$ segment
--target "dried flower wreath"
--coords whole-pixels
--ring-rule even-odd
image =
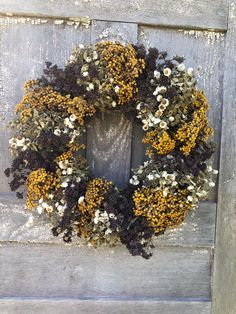
[[[152,237],[165,233],[165,229],[174,227],[182,222],[190,208],[195,207],[200,199],[205,197],[210,188],[215,185],[211,177],[218,172],[206,163],[214,151],[214,145],[206,140],[212,135],[212,130],[209,126],[207,117],[208,105],[203,92],[197,89],[197,83],[193,69],[185,69],[181,56],[168,59],[166,52],[160,52],[155,48],[150,48],[148,53],[143,46],[125,45],[118,42],[100,42],[93,46],[78,45],[73,51],[64,69],[47,62],[42,78],[25,82],[25,93],[20,103],[16,105],[16,118],[10,123],[15,135],[9,141],[11,153],[14,157],[11,167],[5,170],[5,174],[12,177],[10,187],[21,199],[26,189],[26,204],[28,209],[47,216],[53,224],[52,232],[56,236],[62,233],[64,242],[71,242],[73,236],[77,236],[85,240],[90,245],[97,246],[103,243],[113,245],[119,242],[123,243],[132,255],[140,255],[145,258],[151,257]],[[97,111],[119,110],[134,113],[146,132],[142,142],[148,144],[147,154],[149,160],[134,171],[128,186],[120,190],[109,181],[103,178],[93,178],[80,151],[85,148],[81,141],[81,136],[85,130],[86,123]]]

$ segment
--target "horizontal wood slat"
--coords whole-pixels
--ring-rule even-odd
[[[51,233],[51,228],[49,224],[45,225],[45,221],[43,217],[41,218],[36,215],[34,224],[31,226],[27,224],[31,212],[24,210],[24,203],[17,201],[12,195],[10,196],[0,197],[0,241],[14,241],[23,242],[46,243],[62,243],[62,239],[53,237]],[[199,208],[190,212],[184,223],[176,229],[169,229],[166,234],[159,237],[155,240],[156,245],[168,245],[198,247],[211,247],[214,245],[215,213],[215,203],[200,203]]]
[[[1,244],[0,251],[0,276],[1,280],[0,291],[1,297],[22,297],[26,296],[35,297],[81,297],[85,298],[92,297],[151,298],[210,298],[210,283],[212,256],[211,251],[206,249],[166,247],[159,247],[155,254],[150,260],[145,260],[139,257],[133,257],[122,247],[116,248],[113,253],[111,249],[104,248],[97,250],[91,248],[69,247],[61,245],[17,244]]]
[[[68,17],[79,17],[88,16],[92,19],[128,22],[156,25],[193,28],[227,30],[227,2],[220,0],[205,0],[191,1],[181,0],[177,1],[173,0],[159,0],[157,3],[156,0],[133,0],[129,1],[123,0],[115,1],[109,0],[105,1],[101,0],[94,1],[76,0],[67,0],[66,2],[62,0],[53,1],[33,0],[0,0],[0,12],[5,13],[11,12],[14,14],[37,16]]]
[[[172,314],[210,314],[211,302],[191,301],[131,301],[109,300],[80,300],[66,299],[62,300],[58,299],[57,300],[49,299],[0,299],[0,308],[1,314],[23,314],[27,313],[48,314],[64,314],[68,313],[73,314],[123,314],[161,314],[165,313]]]

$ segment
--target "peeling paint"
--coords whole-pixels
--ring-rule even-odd
[[[13,16],[14,15],[9,13],[8,12],[7,17],[0,17],[0,25],[3,26],[7,26],[11,25],[13,26],[19,24],[27,24],[36,25],[45,24],[51,22],[52,22],[56,25],[60,25],[65,24],[70,26],[74,26],[76,29],[78,26],[82,26],[86,28],[89,28],[91,21],[89,17],[88,16],[84,17],[69,18],[65,19],[43,18],[23,17],[19,17]]]
[[[184,35],[193,37],[198,38],[206,38],[208,43],[209,44],[213,44],[217,41],[223,41],[225,36],[224,33],[216,32],[212,31],[208,31],[190,30],[184,30],[180,29],[179,32],[183,32],[184,34]]]
[[[55,19],[54,24],[59,25],[63,24],[64,22],[64,20],[56,20]]]

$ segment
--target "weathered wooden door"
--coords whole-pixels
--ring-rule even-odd
[[[235,238],[236,228],[233,195],[236,191],[234,161],[236,133],[234,128],[236,111],[233,107],[236,97],[235,79],[236,17],[235,0],[230,6],[223,0],[176,1],[170,0],[119,0],[115,1],[91,0],[0,0],[0,113],[2,118],[10,119],[16,103],[21,99],[23,81],[41,75],[45,59],[62,66],[68,57],[72,46],[79,43],[87,44],[100,40],[115,39],[125,42],[142,43],[147,47],[154,46],[161,50],[166,50],[172,55],[184,55],[188,66],[199,67],[199,81],[212,105],[210,119],[215,129],[215,140],[217,147],[214,162],[215,167],[220,166],[221,174],[218,186],[205,202],[201,203],[198,209],[189,215],[186,222],[176,230],[172,230],[157,240],[153,256],[149,261],[130,256],[123,247],[96,250],[77,246],[66,246],[50,235],[50,225],[47,229],[41,221],[32,226],[28,225],[29,212],[24,211],[22,203],[18,203],[9,190],[6,178],[1,173],[0,188],[0,314],[23,313],[119,313],[206,314],[211,312],[212,294],[212,281],[214,302],[213,314],[236,314],[236,306],[233,300],[235,291],[235,251],[229,248]],[[96,175],[108,177],[121,186],[129,179],[131,167],[137,166],[144,160],[144,147],[137,145],[143,133],[138,126],[122,116],[111,115],[108,123],[98,117],[93,120],[87,131],[87,156],[90,166]],[[5,169],[10,161],[7,149],[8,132],[1,128],[0,139],[0,170]],[[218,207],[218,220],[215,270],[213,279],[213,262],[215,243],[215,224],[217,203]],[[224,295],[227,283],[232,286]],[[223,262],[225,254],[228,258]]]

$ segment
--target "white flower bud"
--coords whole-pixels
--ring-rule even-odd
[[[161,121],[159,125],[161,129],[162,127],[162,129],[166,128],[167,124],[165,121]]]
[[[189,202],[192,202],[193,200],[192,196],[188,196],[187,199]]]
[[[156,70],[154,72],[154,77],[157,79],[161,78],[160,77],[160,72]]]
[[[57,136],[60,136],[61,134],[61,130],[59,129],[55,129],[53,133]]]
[[[77,118],[75,114],[71,114],[69,118],[70,120],[70,121],[74,122]]]
[[[177,69],[180,71],[184,71],[185,69],[185,65],[182,63],[178,65]]]
[[[61,187],[65,188],[68,187],[68,184],[65,180],[61,185]]]
[[[84,202],[85,197],[84,196],[80,196],[78,200],[78,204],[82,204],[80,203]],[[97,211],[96,212],[97,214]]]
[[[158,95],[156,98],[158,102],[161,102],[163,98],[163,96],[162,95]]]
[[[163,70],[163,74],[168,77],[169,77],[171,73],[171,69],[170,68],[166,68]]]
[[[73,173],[73,169],[72,168],[68,168],[67,170],[67,174],[70,175]]]

